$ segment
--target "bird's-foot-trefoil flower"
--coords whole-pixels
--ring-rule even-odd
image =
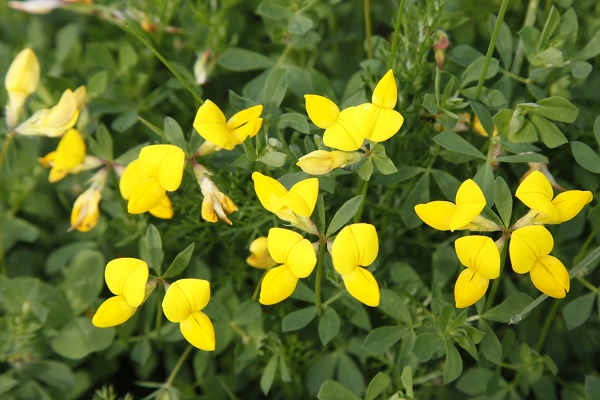
[[[26,48],[17,55],[11,64],[7,72],[5,79],[5,85],[8,96],[8,102],[6,108],[6,113],[7,125],[11,130],[17,122],[19,113],[28,97],[36,90],[40,79],[40,64],[35,54],[32,49]]]
[[[467,268],[461,272],[456,282],[454,291],[456,308],[465,308],[470,306],[475,303],[485,295],[489,284],[489,280],[498,278],[500,271],[500,254],[499,249],[491,238],[483,236],[468,236],[459,238],[455,242],[455,247],[456,253],[461,263]],[[501,238],[501,247],[505,241]]]
[[[210,178],[211,174],[206,168],[199,164],[195,163],[193,169],[196,178],[204,198],[202,204],[202,217],[205,221],[215,223],[220,219],[230,225],[234,224],[228,219],[227,215],[232,213],[238,210],[238,208],[229,197],[222,193]]]
[[[323,175],[328,173],[335,169],[359,162],[361,158],[360,152],[347,152],[336,150],[332,151],[316,150],[300,158],[296,164],[306,173],[313,175]]]
[[[269,253],[268,246],[268,238],[263,236],[264,237],[259,237],[253,240],[249,248],[251,254],[246,258],[246,262],[251,266],[255,268],[262,269],[267,269],[275,264],[275,262]]]
[[[480,215],[486,204],[486,200],[479,186],[473,180],[469,179],[461,184],[456,194],[455,203],[444,201],[434,201],[424,204],[419,204],[415,206],[415,212],[427,225],[439,230],[462,230],[466,229],[474,231],[496,231],[501,229],[496,224]]]
[[[102,303],[93,317],[92,322],[96,327],[112,327],[123,323],[133,316],[138,307],[141,305],[147,296],[146,289],[146,285],[149,274],[148,266],[144,261],[134,258],[119,258],[109,262],[106,267],[105,272],[105,278],[108,288],[115,296],[111,297]]]
[[[380,301],[380,292],[378,284],[371,272],[365,269],[374,262],[378,254],[379,244],[377,233],[374,225],[363,223],[347,225],[338,234],[332,244],[331,251],[334,269],[340,274],[349,293],[355,298],[361,302],[369,306],[374,307],[378,306]]]
[[[269,253],[273,260],[280,265],[269,270],[265,275],[262,281],[259,302],[264,305],[271,305],[282,301],[289,297],[294,291],[299,279],[308,277],[312,272],[316,264],[316,254],[313,246],[308,240],[303,238],[299,233],[290,230],[279,228],[271,228],[269,232],[267,242]]]
[[[576,216],[583,208],[587,204],[592,201],[593,194],[589,191],[570,190],[561,193],[554,197],[551,184],[544,174],[539,171],[533,171],[523,180],[517,189],[515,196],[533,211],[521,221],[517,222],[516,228],[526,225],[533,219],[533,224],[557,224],[568,221]]]
[[[518,229],[512,233],[509,249],[510,258],[513,270],[517,273],[522,274],[529,272],[531,280],[536,288],[549,296],[556,298],[564,298],[569,291],[570,287],[570,281],[569,274],[562,262],[556,257],[549,255],[554,245],[553,237],[545,227],[537,225],[532,225]]]
[[[122,197],[128,201],[128,212],[132,214],[139,214],[164,205],[166,193],[177,190],[181,183],[184,168],[185,156],[183,150],[176,146],[167,144],[145,146],[140,152],[138,159],[130,163],[125,169],[121,177],[119,186]]]
[[[77,99],[72,90],[67,89],[62,95],[58,103],[53,107],[49,109],[43,109],[38,111],[29,118],[15,128],[15,132],[22,135],[35,136],[60,137],[69,129],[75,125],[79,114]]]
[[[523,175],[520,180],[520,183],[532,173],[532,172],[537,171],[541,172],[548,180],[553,188],[560,192],[566,191],[566,189],[559,184],[554,177],[550,171],[548,167],[548,163],[528,162],[529,168]]]
[[[59,181],[65,177],[68,173],[77,174],[82,170],[84,161],[86,154],[86,146],[82,135],[75,129],[69,129],[62,137],[58,144],[56,151],[51,152],[42,158],[37,159],[43,167],[51,167],[48,180],[52,183]]]
[[[260,129],[263,120],[260,116],[263,109],[262,105],[254,106],[243,110],[235,114],[230,118],[226,120],[225,116],[216,104],[207,99],[204,104],[198,109],[193,125],[197,132],[207,141],[227,150],[231,150],[237,145],[242,144],[247,137],[254,137]]]
[[[305,99],[307,114],[315,125],[325,130],[323,137],[323,142],[326,146],[343,151],[354,151],[362,147],[365,138],[358,129],[355,121],[356,107],[349,107],[340,112],[340,110],[334,102],[322,96],[310,94],[306,94]]]
[[[178,280],[170,285],[167,290],[162,303],[163,312],[169,321],[180,324],[180,330],[186,340],[194,346],[202,350],[209,351],[215,350],[215,334],[213,325],[209,317],[201,311],[208,303],[210,299],[210,286],[209,282],[205,280],[188,278]]]
[[[381,79],[376,86],[373,93],[371,103],[365,103],[356,107],[355,121],[362,136],[372,142],[382,142],[388,139],[398,132],[404,122],[404,118],[399,112],[394,109],[396,105],[398,92],[393,72],[391,68]]]
[[[253,172],[252,176],[256,193],[259,200],[265,209],[276,214],[281,219],[309,233],[318,234],[315,225],[310,219],[316,205],[318,194],[318,178],[313,178],[305,179],[293,185],[289,191],[278,181],[259,172]]]

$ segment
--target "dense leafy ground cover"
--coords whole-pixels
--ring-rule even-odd
[[[0,397],[8,399],[82,398],[325,399],[600,399],[600,277],[595,269],[600,261],[600,70],[600,6],[596,0],[501,1],[451,0],[241,0],[56,1],[1,2],[0,7],[0,73],[5,79],[0,104],[6,105],[0,128]]]

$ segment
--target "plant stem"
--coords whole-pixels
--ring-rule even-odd
[[[484,312],[490,309],[493,304],[495,296],[499,287],[500,277],[494,279],[494,280],[490,294],[487,300],[484,308]],[[507,249],[506,239],[500,255],[500,271],[502,271],[504,267],[506,259]]]
[[[481,76],[480,76],[477,87],[475,96],[475,100],[479,100],[483,87],[483,85],[496,44],[499,33],[503,20],[506,10],[510,0],[503,0],[500,9],[494,28],[487,52]]]
[[[361,201],[361,203],[357,212],[354,217],[353,222],[355,223],[359,223],[361,219],[366,199],[366,195],[368,188],[369,181],[367,181],[363,180],[363,182],[360,193],[363,197]]]
[[[8,153],[8,149],[14,135],[14,131],[10,131],[6,136],[4,139],[2,146],[0,150],[0,177],[2,172],[2,171],[7,153]]]
[[[554,302],[550,311],[546,316],[545,320],[540,333],[536,342],[535,347],[536,351],[541,351],[546,339],[549,329],[557,311],[562,299]]]
[[[323,310],[321,295],[321,288],[323,276],[323,265],[324,257],[326,246],[326,242],[322,241],[319,243],[319,247],[317,263],[317,270],[315,286],[315,303],[318,317],[321,317]]]
[[[600,290],[586,279],[583,277],[579,275],[575,277],[577,280],[592,292],[595,293],[600,293]]]
[[[390,53],[388,63],[388,69],[393,69],[393,65],[396,51],[398,42],[399,32],[400,31],[402,18],[405,6],[405,0],[401,0],[398,10],[396,18],[396,22],[393,36],[391,44]]]
[[[284,49],[282,53],[278,59],[276,63],[278,65],[282,65],[286,58],[287,58],[293,47],[289,42]]]
[[[364,13],[365,29],[367,53],[367,58],[370,59],[372,58],[372,34],[371,29],[370,6],[370,0],[364,0]]]
[[[582,259],[590,244],[600,230],[600,224],[598,224],[593,230],[587,238],[577,255],[574,258],[574,263],[578,264],[581,259]]]
[[[160,332],[162,324],[162,315],[163,317],[162,308],[162,295],[164,290],[164,286],[163,285],[159,283],[156,291],[157,297],[157,305],[156,322],[155,326],[157,342],[160,344],[161,342],[161,336]]]
[[[188,345],[186,349],[182,354],[177,362],[175,366],[164,385],[166,387],[170,387],[175,377],[181,368],[185,360],[189,355],[194,346]]]
[[[519,75],[521,68],[523,60],[525,47],[523,41],[519,39],[512,66],[511,71],[514,75]],[[539,0],[530,0],[524,22],[523,27],[532,26],[534,25],[536,18],[537,11],[539,3]]]

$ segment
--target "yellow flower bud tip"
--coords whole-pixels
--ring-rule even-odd
[[[484,296],[489,286],[489,279],[485,277],[475,269],[471,268],[467,268],[461,272],[456,282],[454,291],[455,297],[455,303],[457,308],[465,308],[474,304]]]
[[[36,91],[40,78],[40,64],[35,54],[32,49],[26,48],[17,55],[11,64],[7,72],[5,79],[5,85],[9,98],[9,107],[14,111],[20,110],[28,96]]]
[[[348,164],[355,154],[336,150],[331,152],[323,150],[316,150],[300,158],[296,164],[305,172],[312,175],[322,175],[328,173],[334,169],[342,167]]]
[[[249,248],[251,255],[247,257],[246,262],[251,266],[255,268],[262,269],[266,269],[273,265],[275,262],[270,255],[268,249],[268,237],[259,237],[252,241]]]
[[[528,162],[529,170],[524,173],[520,181],[521,182],[534,171],[539,171],[544,174],[550,183],[552,187],[558,191],[562,192],[567,190],[558,183],[553,176],[548,167],[548,164],[546,163]]]
[[[281,265],[270,270],[266,273],[262,281],[260,294],[259,298],[259,302],[264,305],[272,305],[280,302],[291,296],[295,289],[299,278],[294,274],[289,266],[285,265]]]
[[[310,94],[305,94],[305,99],[307,114],[313,123],[320,128],[326,129],[333,125],[337,120],[340,114],[340,111],[336,104],[330,100],[322,96]]]
[[[555,223],[557,223],[559,215],[555,205],[552,203],[553,191],[550,183],[544,174],[539,171],[532,171],[521,183],[517,189],[515,196],[531,209],[545,215],[547,219]]]
[[[531,225],[516,230],[512,233],[509,245],[509,253],[513,270],[517,273],[522,274],[526,273],[532,270],[536,263],[540,258],[549,254],[552,250],[554,243],[552,235],[545,227],[537,225]]]
[[[350,295],[364,304],[373,307],[377,307],[380,302],[380,292],[378,284],[371,272],[363,268],[355,268],[354,270],[346,274],[341,275],[347,290]]]
[[[217,222],[219,218],[230,225],[234,224],[227,218],[227,214],[230,214],[238,210],[238,209],[231,199],[221,192],[208,176],[205,176],[200,179],[200,187],[204,197],[202,205],[202,218],[208,222]]]
[[[86,106],[87,102],[87,91],[86,87],[82,85],[75,90],[74,93],[78,111],[82,112],[82,109]]]
[[[383,108],[391,109],[395,108],[397,101],[397,95],[398,93],[393,71],[390,69],[381,79],[377,84],[372,96],[372,102],[373,104]]]
[[[148,279],[149,273],[148,265],[144,261],[134,258],[119,258],[109,262],[106,267],[105,272],[105,280],[110,291],[117,296],[122,296],[129,305],[133,307],[139,307],[144,302],[146,285]]]
[[[496,245],[491,238],[483,236],[467,236],[459,238],[455,242],[455,249],[458,257],[461,263],[468,268],[474,269],[485,278],[490,279],[497,279],[500,273],[500,254]]]
[[[482,191],[476,183],[472,180],[468,178],[459,188],[456,195],[456,210],[451,218],[449,226],[451,231],[460,229],[471,222],[479,215],[486,205],[486,201]]]
[[[306,278],[312,273],[317,261],[315,252],[312,244],[298,233],[287,229],[277,228],[271,228],[268,235],[267,245],[270,256],[275,262],[286,265],[290,270],[293,275],[299,278]]]
[[[207,315],[200,311],[192,312],[189,317],[180,322],[180,330],[185,339],[191,344],[200,350],[209,351],[215,351],[216,345],[214,327],[211,321]]]
[[[96,186],[94,185],[81,194],[75,201],[71,214],[71,225],[68,231],[71,231],[75,229],[82,232],[88,232],[96,226],[100,215],[99,208],[99,203],[101,199],[101,190]]]
[[[552,256],[547,255],[539,258],[530,272],[530,276],[533,283],[537,289],[551,297],[558,298],[564,298],[570,289],[570,280],[568,272],[560,260]]]

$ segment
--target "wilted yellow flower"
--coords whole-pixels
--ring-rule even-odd
[[[250,266],[261,269],[266,269],[272,266],[275,262],[269,253],[268,248],[268,237],[259,237],[252,241],[249,248],[251,255],[247,257],[246,261]]]
[[[498,278],[500,271],[500,253],[495,243],[489,237],[481,236],[467,236],[459,238],[455,242],[455,247],[456,253],[461,263],[467,268],[461,272],[456,282],[454,291],[456,307],[461,308],[469,307],[483,297],[489,285],[489,280]]]
[[[71,226],[68,231],[76,230],[83,232],[87,232],[94,228],[98,221],[100,213],[99,208],[99,203],[101,199],[101,189],[94,185],[93,185],[81,194],[76,200],[73,207],[71,215]]]
[[[180,279],[169,286],[162,303],[163,312],[169,321],[176,323],[180,323],[180,330],[186,340],[194,346],[202,350],[209,351],[215,350],[215,334],[213,324],[207,315],[201,311],[208,303],[210,299],[210,285],[208,281],[199,279]]]
[[[252,177],[254,184],[256,193],[263,207],[269,211],[274,213],[280,218],[310,233],[315,233],[314,224],[309,223],[309,219],[315,207],[318,195],[318,178],[312,178],[306,179],[294,184],[289,191],[280,183],[274,179],[264,175],[259,172],[253,172]]]
[[[375,227],[370,224],[360,223],[346,226],[338,234],[333,243],[331,251],[334,269],[340,274],[349,293],[355,298],[368,306],[375,307],[379,305],[380,297],[380,293],[378,284],[371,272],[365,268],[374,262],[377,256],[379,247],[378,237]]]
[[[130,163],[125,169],[121,177],[119,186],[122,197],[128,201],[128,213],[139,214],[160,206],[163,202],[167,191],[174,191],[180,186],[183,174],[185,158],[184,152],[177,146],[163,144],[147,146],[140,151],[139,158]]]
[[[513,232],[509,247],[509,252],[513,270],[521,275],[530,271],[530,276],[533,283],[536,288],[549,296],[556,298],[564,298],[569,291],[570,287],[570,280],[568,272],[560,260],[553,256],[548,255],[552,250],[554,243],[552,236],[545,227],[536,225],[520,228]]]
[[[96,327],[109,327],[121,324],[128,320],[135,312],[145,299],[146,285],[149,273],[148,266],[144,261],[134,258],[119,258],[108,263],[105,270],[105,280],[110,291],[116,295],[103,302],[94,315],[92,322]]]
[[[10,128],[16,123],[18,113],[24,104],[28,96],[35,92],[39,83],[40,77],[40,64],[35,54],[32,49],[26,48],[17,55],[11,64],[7,72],[5,79],[5,85],[9,99],[7,106],[7,123]]]
[[[359,131],[356,125],[355,119],[356,107],[350,107],[345,109],[341,112],[335,103],[325,97],[311,94],[305,95],[306,108],[308,115],[314,124],[325,130],[323,138],[323,143],[327,146],[336,149],[346,151],[354,151],[360,148],[364,141],[364,137]]]
[[[69,173],[78,174],[82,169],[82,164],[85,158],[86,148],[85,142],[81,134],[75,129],[69,129],[60,140],[56,150],[48,154],[44,157],[37,160],[45,167],[51,166],[51,170],[49,176],[49,182],[54,183],[64,178]]]
[[[37,112],[28,119],[15,128],[15,132],[22,135],[27,135],[57,137],[62,136],[66,131],[74,126],[79,115],[77,100],[73,92],[68,88],[62,95],[57,105],[49,109],[43,109]]]
[[[202,205],[202,218],[208,222],[217,222],[219,218],[227,223],[232,226],[232,222],[228,219],[227,215],[239,210],[237,207],[229,197],[222,193],[210,178],[210,173],[201,164],[194,164],[194,173],[199,184],[202,193],[204,197]]]
[[[309,276],[313,270],[316,264],[316,255],[312,244],[298,233],[290,230],[279,228],[271,228],[268,235],[268,249],[271,257],[277,263],[282,264],[268,271],[262,280],[259,302],[264,305],[271,305],[282,301],[290,296],[294,292],[299,278],[305,278]]]
[[[296,164],[306,173],[313,175],[322,175],[330,172],[334,169],[339,168],[360,160],[359,154],[355,152],[347,152],[336,150],[332,151],[316,150],[300,158]]]
[[[82,109],[86,106],[87,102],[87,88],[83,85],[77,88],[73,93],[75,97],[76,102],[78,111],[82,112]]]
[[[197,132],[206,140],[214,144],[227,150],[231,150],[237,145],[243,143],[247,137],[254,137],[260,129],[263,119],[259,117],[263,110],[263,106],[259,105],[245,109],[233,115],[230,119],[226,121],[225,116],[216,104],[208,99],[198,110],[193,125]]]
[[[515,196],[527,206],[539,214],[535,218],[533,224],[556,224],[568,221],[576,216],[583,208],[587,204],[592,200],[593,196],[590,191],[586,191],[572,190],[563,192],[553,198],[553,191],[550,183],[543,173],[539,171],[532,171],[522,182],[518,187]]]
[[[424,204],[417,204],[414,209],[417,215],[428,225],[439,230],[460,230],[464,229],[490,231],[500,230],[497,225],[479,215],[486,205],[486,201],[482,191],[473,180],[469,179],[462,183],[457,192],[456,196],[455,203],[444,201],[434,201]]]

